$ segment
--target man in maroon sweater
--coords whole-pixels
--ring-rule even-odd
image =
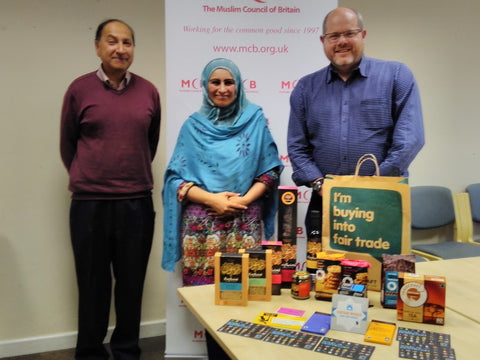
[[[114,295],[115,299],[116,325],[110,343],[112,353],[116,360],[140,359],[140,349],[138,345],[143,287],[153,236],[155,214],[152,201],[153,178],[151,164],[157,149],[160,125],[160,103],[158,91],[150,82],[128,71],[133,59],[135,41],[133,30],[123,21],[112,19],[99,24],[95,39],[95,47],[102,64],[97,71],[86,74],[73,81],[65,95],[62,109],[60,147],[61,157],[69,175],[69,190],[73,193],[70,211],[70,228],[79,292],[78,333],[75,359],[108,359],[108,353],[103,345],[108,326],[112,287],[112,271],[115,280]]]

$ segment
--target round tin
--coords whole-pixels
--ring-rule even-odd
[[[291,294],[293,298],[302,300],[310,298],[310,274],[306,272],[302,271],[298,271],[293,274],[292,275]]]

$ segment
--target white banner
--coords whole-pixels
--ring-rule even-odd
[[[320,39],[323,18],[329,11],[337,6],[337,1],[287,0],[165,0],[166,33],[166,70],[167,102],[166,106],[167,160],[171,156],[180,127],[188,116],[200,108],[202,100],[200,76],[204,66],[213,58],[224,57],[233,60],[241,70],[247,98],[252,102],[263,107],[285,168],[280,179],[280,185],[295,185],[291,179],[291,167],[288,157],[286,140],[289,110],[289,96],[299,78],[328,64]],[[181,285],[181,273],[179,269],[174,275],[168,277],[166,358],[203,358],[206,353],[203,328],[181,303],[174,290]],[[306,250],[306,238],[304,226],[304,217],[310,197],[310,189],[300,187],[299,192],[297,249],[298,269],[303,268]]]

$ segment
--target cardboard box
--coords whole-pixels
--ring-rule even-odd
[[[444,325],[445,319],[445,307],[446,285],[445,277],[441,276],[434,276],[414,274],[410,273],[400,272],[398,275],[398,285],[399,291],[397,301],[397,319],[399,320],[440,325]]]
[[[279,241],[262,241],[262,248],[265,249],[271,250],[272,254],[272,258],[271,265],[272,263],[271,280],[271,295],[281,295],[282,281],[281,267],[282,263],[282,248],[281,250],[282,243]]]
[[[291,276],[296,271],[297,261],[297,246],[296,242],[297,228],[297,223],[298,187],[292,186],[278,186],[279,191],[278,222],[277,232],[278,240],[282,242],[282,287],[287,288],[291,288]]]
[[[259,301],[270,301],[272,293],[272,250],[268,249],[258,250],[250,250],[240,249],[238,253],[247,253],[249,256],[249,263],[248,300]]]
[[[218,251],[215,255],[215,305],[237,305],[246,306],[248,301],[248,279],[249,275],[248,266],[249,254],[223,254]]]

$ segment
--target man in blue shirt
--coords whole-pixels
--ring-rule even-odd
[[[402,63],[369,58],[364,55],[364,45],[366,33],[361,15],[350,8],[338,8],[331,11],[324,19],[322,41],[325,53],[330,62],[328,66],[300,79],[291,95],[290,102],[291,109],[287,137],[288,151],[293,170],[292,178],[297,185],[311,186],[313,190],[306,218],[307,231],[309,231],[309,213],[313,210],[322,210],[321,187],[326,174],[342,175],[354,174],[357,161],[364,154],[373,153],[379,162],[380,176],[408,176],[408,167],[424,144],[424,130],[419,91],[413,73]],[[366,162],[360,170],[360,175],[374,175],[375,169],[373,162]]]

